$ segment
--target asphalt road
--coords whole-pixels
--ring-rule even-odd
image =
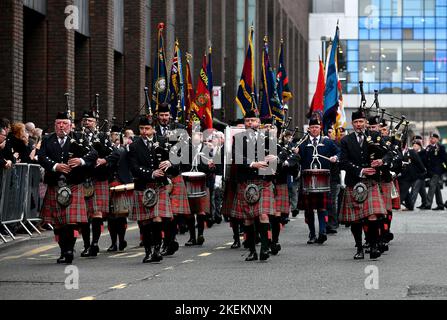
[[[59,248],[48,236],[26,241],[16,245],[0,246],[0,300],[17,299],[71,300],[84,299],[106,300],[149,299],[174,300],[236,300],[259,299],[263,300],[330,299],[447,299],[447,257],[444,252],[447,241],[447,211],[417,211],[411,212],[397,212],[392,227],[396,239],[390,244],[390,251],[377,260],[353,261],[354,243],[349,230],[343,227],[323,245],[306,245],[308,232],[302,214],[288,224],[281,234],[280,241],[283,249],[278,256],[272,257],[266,262],[245,262],[246,249],[231,250],[232,234],[228,224],[216,225],[205,231],[206,243],[201,247],[187,248],[182,246],[189,238],[185,235],[179,236],[180,250],[172,257],[166,258],[159,264],[141,264],[145,250],[138,247],[139,239],[138,228],[131,224],[127,238],[130,246],[124,253],[110,254],[105,252],[110,244],[109,235],[103,235],[100,242],[101,252],[97,258],[79,258],[83,241],[78,239],[74,268],[55,264],[59,254]],[[73,270],[78,270],[78,287],[67,287],[65,283],[72,284]]]

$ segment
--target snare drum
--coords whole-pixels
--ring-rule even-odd
[[[201,172],[184,172],[186,173],[182,173],[182,175],[184,179],[187,191],[188,197],[189,198],[202,198],[206,196],[207,195],[206,180],[206,174]]]
[[[134,187],[134,183],[130,184],[120,185],[110,188],[111,193],[111,197],[112,213],[115,217],[127,217],[130,213],[132,209],[134,196],[133,193]]]
[[[307,194],[312,193],[321,193],[330,192],[330,170],[324,169],[311,169],[307,170],[303,170],[302,175],[303,193]]]

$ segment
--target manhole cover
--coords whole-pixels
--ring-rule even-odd
[[[423,285],[413,285],[408,287],[407,297],[428,297],[447,298],[447,286],[424,285]]]

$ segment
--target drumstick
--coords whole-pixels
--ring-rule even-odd
[[[318,155],[318,156],[329,161],[331,161],[331,159],[327,157],[323,156],[319,154]]]

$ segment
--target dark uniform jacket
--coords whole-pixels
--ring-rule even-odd
[[[400,179],[411,183],[419,179],[424,179],[426,173],[426,169],[422,161],[419,156],[418,152],[410,148],[404,155],[403,161],[406,163],[402,172]]]
[[[86,181],[87,174],[89,169],[94,168],[98,155],[94,149],[89,150],[85,148],[81,148],[71,141],[70,137],[67,138],[63,148],[61,148],[57,135],[54,133],[44,137],[42,141],[41,147],[38,153],[39,164],[45,169],[45,183],[51,186],[57,186],[61,176],[66,177],[67,184],[72,185],[80,184]],[[82,158],[85,162],[85,166],[75,168],[67,175],[61,174],[63,173],[53,171],[53,167],[57,164],[61,163],[68,164],[69,157],[74,158]]]
[[[428,176],[431,177],[434,175],[441,175],[444,173],[445,169],[444,165],[447,161],[446,151],[444,146],[439,144],[434,145],[436,146],[429,145],[426,149],[427,155],[427,162]]]
[[[97,151],[99,159],[104,159],[108,162],[110,161],[110,157],[114,150],[115,149],[109,138],[107,134],[103,132],[94,132],[91,134],[86,135],[86,139],[89,141],[89,145]],[[109,180],[110,174],[109,169],[107,165],[103,165],[95,168],[89,171],[89,177],[93,178],[97,181],[105,181]]]
[[[297,144],[292,143],[289,145],[278,145],[278,154],[279,160],[277,173],[275,177],[275,183],[280,184],[284,184],[288,182],[288,175],[296,177],[298,174],[300,158],[299,154],[295,154],[291,149]]]
[[[237,172],[235,181],[239,183],[247,182],[247,180],[261,179],[267,181],[273,181],[276,171],[269,168],[266,170],[260,170],[250,167],[250,164],[264,160],[266,155],[272,154],[269,149],[277,146],[274,143],[275,141],[269,139],[269,136],[261,131],[257,133],[257,138],[253,137],[254,130],[249,130],[236,134],[233,138],[232,150],[233,162],[237,168]],[[239,150],[240,146],[242,150]]]
[[[144,191],[148,183],[152,183],[156,182],[162,185],[168,185],[169,183],[167,177],[157,178],[152,177],[153,172],[159,168],[160,163],[169,159],[169,152],[165,150],[167,142],[165,138],[154,135],[151,143],[153,147],[148,147],[140,136],[129,146],[129,153],[130,169],[134,178],[135,190],[140,191]],[[178,175],[179,165],[174,165],[167,170],[166,174],[174,176]]]
[[[371,162],[370,155],[375,151],[369,145],[366,136],[370,136],[375,140],[380,133],[373,132],[369,133],[367,132],[362,146],[358,143],[357,134],[354,132],[342,138],[341,143],[340,169],[346,171],[345,184],[349,187],[353,187],[363,179],[360,176],[362,169],[371,167]],[[392,157],[390,152],[386,152],[381,158],[384,162],[384,166],[389,166]],[[370,178],[379,181],[380,179],[380,172]],[[380,147],[382,150],[387,149],[382,140]]]
[[[128,150],[124,147],[115,148],[115,149],[109,157],[107,165],[111,174],[109,180],[110,182],[117,181],[122,184],[128,184],[133,182],[133,178],[130,171],[129,154]]]
[[[304,170],[308,169],[312,169],[311,165],[313,161],[313,154],[314,150],[313,143],[313,137],[309,137],[301,145],[299,149],[299,154],[301,158],[301,168]],[[322,155],[329,158],[335,156],[340,157],[340,148],[332,140],[327,137],[321,137],[317,147],[318,154]],[[331,170],[331,163],[329,160],[319,157],[317,159],[321,164],[321,168],[316,169],[324,169]],[[314,164],[319,162],[315,160]]]

